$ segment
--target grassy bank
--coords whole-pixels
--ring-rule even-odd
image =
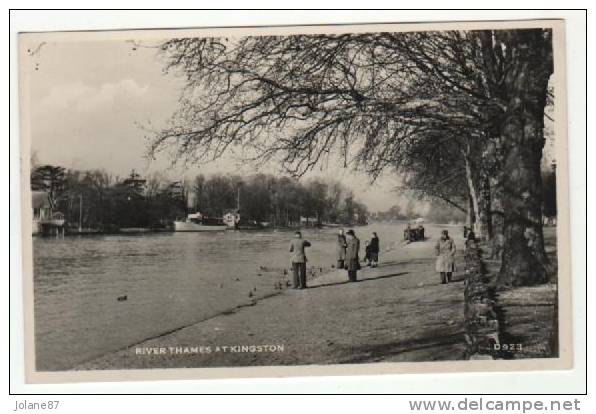
[[[429,241],[402,245],[382,253],[380,267],[373,269],[368,268],[361,270],[358,283],[348,283],[346,272],[335,270],[310,280],[310,289],[301,291],[287,290],[219,315],[197,324],[157,337],[79,365],[76,369],[103,369],[236,366],[356,363],[387,361],[414,361],[455,360],[463,358],[463,272],[459,273],[452,284],[440,286],[438,277],[434,270],[433,243]],[[234,346],[254,347],[245,351]],[[261,352],[263,345],[275,347]],[[459,257],[459,269],[464,269]]]

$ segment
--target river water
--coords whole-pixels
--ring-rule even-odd
[[[137,235],[76,236],[63,238],[35,238],[33,242],[34,252],[34,276],[36,365],[38,370],[64,370],[90,359],[187,325],[200,321],[276,291],[276,283],[290,281],[289,262],[288,247],[293,231],[226,231],[214,233],[157,233]],[[336,229],[306,229],[302,235],[313,244],[307,252],[309,272],[319,273],[328,270],[335,261]],[[355,229],[362,242],[370,238],[372,230],[378,232],[382,249],[400,244],[404,224],[373,224]],[[427,237],[436,237],[438,229],[427,227]]]

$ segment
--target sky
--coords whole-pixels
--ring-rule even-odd
[[[40,44],[21,64],[30,68],[30,96],[32,153],[39,164],[52,164],[80,170],[103,169],[118,177],[127,176],[133,168],[144,175],[159,171],[172,179],[191,178],[200,172],[207,175],[214,173],[249,174],[256,172],[255,168],[227,157],[212,163],[188,166],[172,165],[172,159],[166,152],[150,162],[145,156],[147,149],[146,132],[141,126],[162,127],[175,110],[183,81],[174,75],[163,73],[163,64],[156,48],[136,46],[133,42],[115,40],[49,43]],[[303,179],[313,178],[336,179],[353,190],[357,198],[372,211],[383,211],[396,204],[405,205],[407,198],[395,192],[396,177],[390,174],[380,177],[373,186],[366,175],[330,165],[307,174]],[[259,167],[261,172],[280,173],[279,166],[271,164]]]
[[[133,169],[145,176],[158,171],[173,180],[191,179],[199,173],[207,175],[215,173],[248,175],[258,172],[254,167],[227,156],[218,161],[201,165],[172,165],[172,159],[167,152],[150,161],[145,156],[147,149],[146,131],[142,126],[159,129],[176,110],[183,82],[181,78],[163,72],[163,62],[159,56],[156,42],[139,47],[136,42],[117,40],[87,41],[44,42],[33,48],[20,64],[29,69],[30,110],[32,151],[37,163],[57,165],[79,170],[102,169],[119,178],[127,176]],[[384,211],[397,204],[403,208],[408,202],[408,195],[395,192],[397,177],[390,172],[382,176],[372,185],[364,173],[355,172],[330,163],[327,167],[308,173],[302,179],[317,178],[338,180],[353,190],[358,200],[366,204],[370,211]],[[259,165],[259,172],[281,174],[280,166],[273,164]],[[545,147],[545,159],[550,166],[552,142]]]

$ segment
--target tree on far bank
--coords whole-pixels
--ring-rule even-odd
[[[48,165],[41,165],[41,166],[34,168],[31,173],[31,177],[30,181],[32,190],[37,191],[44,191],[47,195],[52,212],[57,209],[60,197],[64,194],[66,187],[66,170],[64,167]]]

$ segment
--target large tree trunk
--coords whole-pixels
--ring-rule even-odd
[[[507,285],[532,285],[546,282],[548,278],[548,261],[545,254],[542,227],[542,193],[540,164],[544,142],[543,131],[543,120],[548,80],[552,71],[552,59],[550,37],[541,30],[494,32],[506,46],[511,62],[504,84],[507,97],[507,108],[502,122],[501,135],[504,144],[503,183],[504,196],[503,201],[505,243],[502,264],[499,276],[499,283]]]
[[[482,219],[480,211],[481,208],[479,200],[479,194],[474,178],[474,173],[472,164],[470,159],[465,153],[464,155],[467,187],[471,203],[471,207],[470,209],[473,213],[473,224],[471,227],[475,233],[475,237],[480,239],[484,239],[484,228],[481,224]]]

